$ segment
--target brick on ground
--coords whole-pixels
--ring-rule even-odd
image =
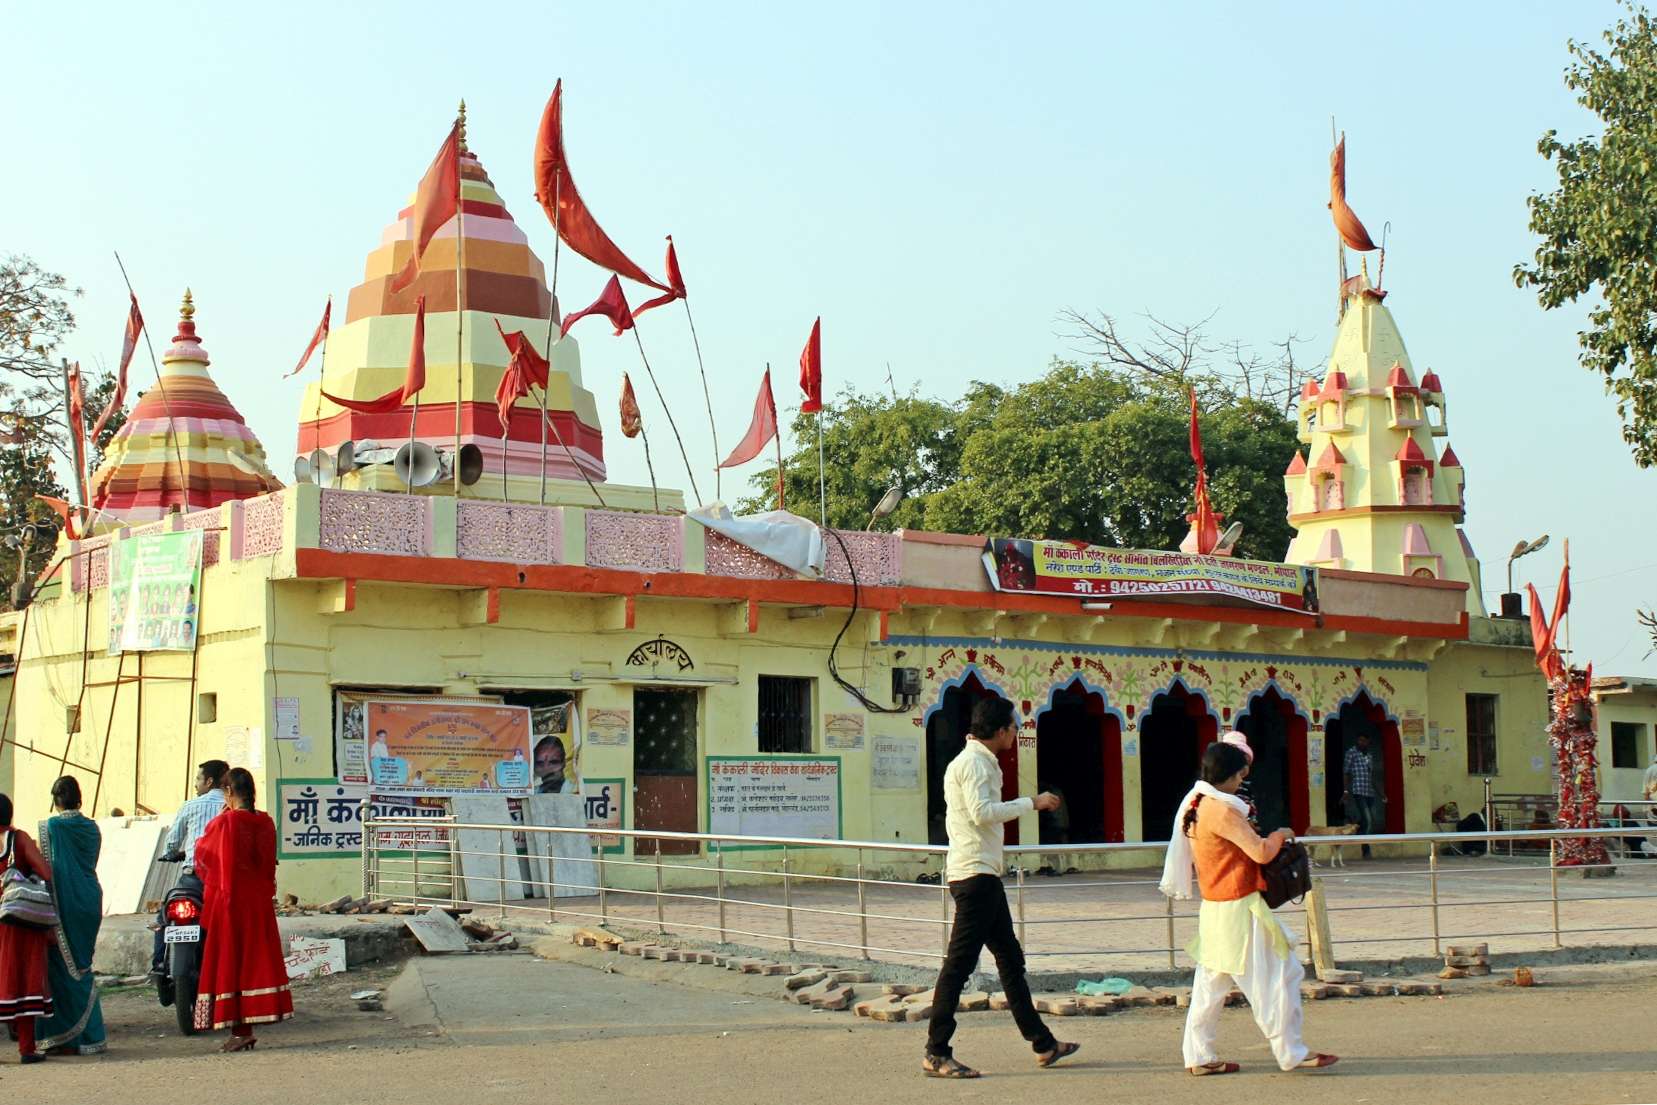
[[[1081,1015],[1098,1016],[1105,1015],[1120,1008],[1119,999],[1112,995],[1103,995],[1099,996],[1080,996],[1075,999]]]
[[[1420,981],[1411,980],[1398,983],[1397,991],[1400,995],[1409,996],[1436,996],[1444,992],[1441,984],[1436,982]]]
[[[1004,992],[992,992],[989,997],[989,1009],[995,1011],[1004,1011],[1009,1009],[1009,1002]]]
[[[1354,984],[1360,982],[1363,977],[1361,972],[1346,970],[1331,970],[1319,970],[1316,975],[1319,981],[1332,984]]]
[[[928,988],[923,986],[895,983],[887,983],[882,985],[882,992],[887,995],[902,997],[922,992]]]
[[[865,970],[843,969],[829,969],[829,976],[842,984],[859,983],[873,983],[873,977],[871,973]]]
[[[1307,982],[1302,984],[1301,991],[1303,1000],[1325,1000],[1330,996],[1328,984],[1318,982]]]
[[[855,997],[855,992],[851,987],[842,985],[837,989],[823,996],[813,998],[810,1003],[813,1008],[828,1011],[844,1011],[850,1007]]]
[[[855,1015],[862,1017],[868,1017],[875,1020],[893,1020],[888,1014],[894,1011],[901,1014],[903,1008],[901,999],[891,995],[882,995],[877,997],[857,1002],[853,1008]]]
[[[1484,956],[1457,955],[1447,954],[1445,958],[1445,966],[1450,967],[1456,967],[1465,968],[1483,965],[1488,965],[1488,959]]]
[[[933,1005],[930,999],[920,1004],[906,1000],[902,1008],[905,1020],[909,1022],[929,1021],[933,1012]]]
[[[912,1005],[931,1004],[934,998],[934,990],[929,988],[903,996],[903,1000],[906,1005]]]
[[[1469,976],[1488,976],[1491,972],[1491,967],[1487,964],[1474,964],[1464,968]]]
[[[965,1012],[975,1012],[989,1009],[990,996],[987,992],[979,991],[963,992],[958,1002],[958,1011]]]
[[[826,972],[821,970],[808,970],[789,976],[783,980],[785,989],[793,991],[812,986],[825,980],[828,976]]]
[[[813,984],[792,991],[789,995],[789,1000],[801,1005],[809,1005],[816,999],[826,997],[841,987],[826,977]]]
[[[1489,946],[1487,942],[1470,945],[1451,945],[1446,948],[1446,956],[1472,957],[1483,958],[1489,955]]]
[[[1466,969],[1458,967],[1446,967],[1438,973],[1438,978],[1447,980],[1456,979],[1464,979],[1470,976]]]
[[[1034,998],[1034,1005],[1038,1013],[1042,1013],[1053,1016],[1072,1016],[1079,1015],[1080,1009],[1078,1002],[1074,998],[1046,996]]]
[[[1359,988],[1362,994],[1366,996],[1392,996],[1396,994],[1398,989],[1397,983],[1391,981],[1373,980],[1360,983]]]
[[[1362,997],[1362,990],[1360,985],[1355,983],[1329,983],[1327,985],[1329,997]]]

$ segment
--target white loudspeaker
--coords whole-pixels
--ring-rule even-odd
[[[357,466],[355,458],[356,451],[354,442],[348,439],[338,447],[335,456],[335,469],[338,475],[343,475],[351,471]]]
[[[296,483],[306,483],[311,482],[312,474],[310,461],[305,455],[295,458],[293,469]]]
[[[439,476],[441,469],[440,457],[432,447],[421,442],[412,442],[398,449],[394,462],[394,472],[409,487],[422,487],[433,483]]]
[[[333,485],[335,474],[335,466],[334,457],[320,449],[316,449],[310,454],[309,461],[312,477],[318,485],[326,487]]]

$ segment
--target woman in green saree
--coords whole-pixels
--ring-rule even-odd
[[[91,1055],[105,1051],[105,1029],[92,964],[102,916],[102,894],[96,871],[102,839],[96,822],[81,813],[82,799],[77,779],[65,775],[52,784],[53,816],[40,826],[40,847],[53,872],[51,882],[60,918],[49,943],[47,976],[55,1012],[38,1023],[38,1048],[52,1055]]]

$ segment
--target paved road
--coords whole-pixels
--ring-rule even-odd
[[[354,973],[300,992],[300,1020],[262,1032],[258,1051],[236,1057],[213,1054],[214,1039],[178,1039],[144,993],[114,994],[108,1002],[113,1048],[100,1059],[54,1060],[32,1069],[0,1064],[0,1081],[9,1100],[57,1103],[107,1101],[135,1105],[209,1099],[253,1105],[315,1101],[444,1105],[535,1100],[763,1105],[861,1100],[1009,1102],[1206,1097],[1233,1105],[1498,1101],[1507,1104],[1657,1100],[1657,1054],[1649,1044],[1649,1011],[1657,1000],[1657,966],[1558,969],[1536,990],[1501,989],[1487,982],[1446,998],[1327,1001],[1308,1006],[1308,1042],[1346,1057],[1328,1073],[1282,1075],[1274,1070],[1245,1010],[1228,1010],[1221,1043],[1246,1069],[1221,1083],[1195,1083],[1176,1066],[1181,1014],[1167,1008],[1057,1022],[1085,1047],[1073,1066],[1038,1072],[1004,1013],[965,1016],[959,1053],[991,1074],[979,1083],[925,1081],[916,1071],[924,1026],[870,1024],[839,1014],[815,1014],[765,998],[636,979],[520,955],[419,960],[404,972]],[[391,985],[392,1014],[360,1014],[344,995],[368,981]]]

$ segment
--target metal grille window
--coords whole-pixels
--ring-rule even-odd
[[[1645,744],[1645,735],[1646,727],[1643,723],[1611,722],[1612,759],[1611,766],[1615,768],[1639,768],[1643,766],[1641,753]]]
[[[1474,775],[1493,775],[1497,773],[1497,741],[1496,732],[1497,696],[1486,694],[1466,694],[1467,772]]]
[[[811,752],[812,680],[807,678],[768,676],[762,675],[758,677],[758,751],[762,753],[807,753]]]

